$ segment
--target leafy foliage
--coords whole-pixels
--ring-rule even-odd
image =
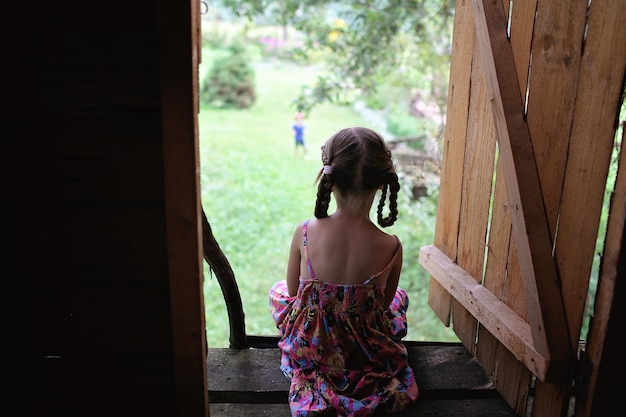
[[[294,103],[297,110],[308,112],[313,107],[326,101],[339,103],[354,90],[366,95],[375,91],[381,79],[389,76],[390,69],[399,76],[395,80],[409,90],[426,83],[429,90],[440,96],[435,98],[444,106],[447,78],[447,72],[451,39],[451,26],[454,9],[454,0],[393,0],[366,1],[358,0],[332,1],[308,0],[301,1],[291,0],[280,1],[260,0],[223,0],[223,4],[236,15],[253,20],[292,26],[304,34],[305,41],[299,53],[305,56],[323,50],[329,51],[329,74],[319,76],[314,86],[304,86]],[[428,78],[423,74],[434,74]]]
[[[235,41],[230,48],[230,54],[215,61],[213,66],[203,81],[200,92],[200,101],[206,105],[217,108],[234,108],[241,109],[248,108],[253,105],[256,100],[255,79],[255,74],[253,68],[251,67],[243,45]]]

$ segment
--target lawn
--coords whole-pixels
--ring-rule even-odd
[[[321,166],[320,147],[329,136],[343,127],[358,125],[372,127],[352,107],[324,104],[307,115],[305,139],[308,147],[309,159],[295,156],[291,127],[295,111],[291,104],[302,84],[315,82],[316,69],[299,67],[286,63],[260,63],[255,66],[258,101],[248,110],[219,110],[202,108],[199,115],[201,183],[202,204],[215,236],[232,267],[241,293],[246,320],[246,333],[257,335],[276,335],[277,331],[270,315],[268,293],[272,283],[285,277],[289,245],[293,231],[298,222],[313,216],[316,188],[314,181]],[[458,341],[452,330],[444,327],[427,305],[428,276],[417,260],[419,247],[432,243],[435,215],[434,203],[409,201],[404,193],[398,222],[386,231],[399,236],[404,245],[404,265],[400,285],[408,291],[411,302],[408,313],[409,327],[408,340]],[[213,278],[207,264],[205,271],[205,293],[207,338],[209,347],[227,347],[229,335],[227,311],[217,279]]]

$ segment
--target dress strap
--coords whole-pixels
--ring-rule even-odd
[[[397,240],[397,244],[393,255],[390,261],[389,262],[382,270],[375,274],[370,277],[363,282],[363,285],[368,285],[371,281],[379,276],[392,266],[396,258],[400,248],[400,241],[398,237],[394,236]]]
[[[311,219],[306,219],[303,224],[303,245],[305,257],[306,264],[311,278],[315,280],[315,275],[313,271],[310,259],[308,253],[307,236],[308,224],[310,220]]]

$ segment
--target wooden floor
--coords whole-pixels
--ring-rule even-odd
[[[380,411],[376,416],[463,417],[516,417],[515,413],[502,399],[481,367],[460,343],[419,343],[407,342],[410,364],[414,370],[420,391],[420,399],[408,409],[401,413],[389,414]],[[207,369],[209,388],[210,416],[215,417],[236,417],[257,416],[290,417],[287,401],[289,383],[279,369],[280,351],[275,347],[242,349],[209,349]]]

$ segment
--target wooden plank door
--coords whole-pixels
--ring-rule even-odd
[[[536,378],[533,416],[559,416],[567,409],[584,307],[610,155],[613,144],[614,124],[624,77],[625,47],[616,44],[626,25],[617,1],[594,1],[590,9],[586,1],[564,2],[542,0],[522,2],[472,0],[457,2],[454,31],[447,122],[435,239],[434,244],[421,249],[420,262],[432,274],[429,303],[446,326],[451,322],[458,337],[492,375],[500,392],[520,415],[525,415],[530,384]],[[593,154],[582,149],[582,136],[593,137]],[[573,186],[584,175],[585,189]],[[602,87],[598,92],[589,80]],[[585,44],[595,47],[583,51]],[[605,53],[611,50],[613,61]]]

